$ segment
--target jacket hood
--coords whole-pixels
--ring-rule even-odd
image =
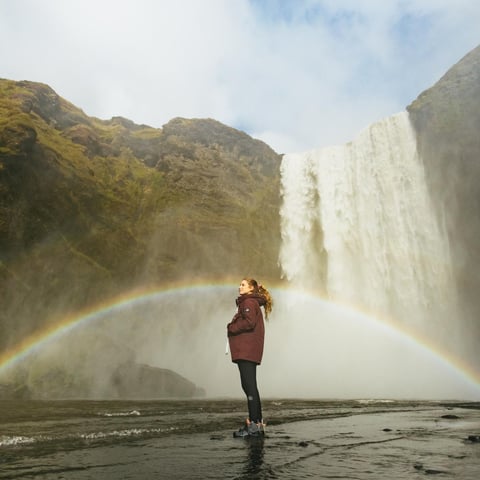
[[[240,295],[236,300],[236,302],[237,306],[245,300],[245,299],[250,298],[257,300],[260,306],[265,306],[266,302],[265,298],[261,295],[256,293],[248,293],[250,294]]]

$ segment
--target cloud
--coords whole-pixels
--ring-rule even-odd
[[[348,141],[370,123],[403,109],[466,53],[477,45],[480,4],[475,0],[459,0],[453,5],[447,0],[402,1],[302,0],[287,2],[276,0],[161,0],[68,0],[18,0],[14,1],[1,0],[0,5],[0,54],[2,59],[0,76],[17,80],[26,79],[47,83],[61,95],[91,115],[103,118],[119,115],[159,128],[175,116],[214,118],[264,140],[279,152],[301,150]]]

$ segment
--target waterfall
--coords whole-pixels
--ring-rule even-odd
[[[303,289],[320,290],[330,299],[394,319],[414,327],[420,327],[427,322],[438,322],[440,330],[452,314],[455,301],[455,291],[451,267],[449,245],[441,220],[435,212],[428,193],[423,165],[416,148],[416,138],[407,113],[402,112],[372,125],[361,133],[355,140],[347,144],[284,156],[281,167],[283,204],[281,208],[282,244],[280,252],[280,262],[284,276],[289,282]]]

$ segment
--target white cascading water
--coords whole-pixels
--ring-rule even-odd
[[[364,131],[353,141],[345,145],[324,148],[300,154],[285,155],[281,167],[283,204],[281,209],[282,241],[280,261],[284,275],[289,282],[303,289],[322,289],[329,299],[364,309],[377,315],[395,319],[407,325],[423,329],[435,322],[439,334],[454,311],[455,295],[447,236],[435,213],[428,194],[423,165],[416,149],[416,138],[407,112],[402,112],[374,124]]]

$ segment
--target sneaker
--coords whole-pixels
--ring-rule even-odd
[[[263,434],[259,426],[261,424],[253,423],[255,422],[250,422],[247,426],[248,435],[251,436],[257,437]]]
[[[245,425],[242,427],[237,431],[233,432],[233,437],[236,438],[241,438],[248,437],[249,435],[248,427],[249,426]]]
[[[232,433],[235,438],[256,437],[265,435],[265,424],[262,422],[256,423],[251,421],[247,419],[246,424],[237,431]]]
[[[259,432],[263,435],[265,435],[266,427],[266,423],[263,422],[263,419],[261,422],[257,423],[257,425]]]

